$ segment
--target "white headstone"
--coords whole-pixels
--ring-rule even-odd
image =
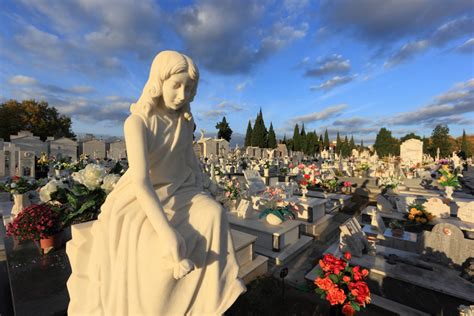
[[[366,236],[357,220],[353,217],[352,217],[338,227],[340,228],[340,247],[343,252],[348,251],[353,255],[357,257],[362,256],[364,249],[367,249],[368,244]]]
[[[408,139],[400,145],[400,155],[402,162],[407,163],[413,164],[422,163],[423,155],[423,143],[421,140],[415,139]]]
[[[474,223],[474,201],[466,203],[460,207],[459,208],[457,212],[457,217],[463,221]]]
[[[237,215],[245,219],[245,218],[249,218],[253,211],[252,203],[248,200],[244,199],[242,199],[239,204],[239,205],[237,209]]]

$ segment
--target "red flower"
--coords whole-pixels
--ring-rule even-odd
[[[309,180],[311,176],[308,174],[304,174],[304,178],[308,180]]]
[[[360,304],[365,306],[366,303],[370,303],[370,291],[366,283],[364,282],[359,282],[355,283],[350,283],[348,287],[351,292],[352,295],[356,297],[356,302]]]
[[[305,186],[309,183],[305,180],[301,180],[300,183],[301,185]]]
[[[13,176],[12,179],[12,181],[16,182],[21,179],[20,178],[19,176]]]
[[[334,287],[330,289],[329,288],[326,298],[330,303],[332,305],[343,304],[346,299],[346,296],[343,290],[336,287]]]
[[[362,272],[363,277],[367,277],[369,273],[370,272],[366,269],[363,269]]]
[[[348,276],[343,276],[343,280],[345,283],[349,283],[351,280],[352,279]]]
[[[321,289],[325,291],[327,291],[335,287],[335,284],[327,277],[323,278],[319,278],[319,276],[315,281],[314,283]]]
[[[345,252],[344,255],[344,257],[348,262],[351,258],[351,253],[349,252]]]
[[[342,313],[346,316],[351,316],[355,314],[355,310],[354,309],[351,305],[350,303],[346,303],[343,307],[342,309]]]

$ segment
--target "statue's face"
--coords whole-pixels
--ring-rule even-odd
[[[184,106],[185,104],[189,103],[192,91],[194,85],[194,81],[190,78],[188,73],[186,72],[184,73],[174,74],[164,81],[162,88],[163,98],[165,106],[170,109],[174,110],[178,110]]]

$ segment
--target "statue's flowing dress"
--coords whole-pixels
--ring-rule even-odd
[[[170,256],[166,246],[152,226],[134,193],[131,176],[127,171],[103,204],[98,220],[91,224],[91,238],[70,241],[66,247],[71,263],[72,273],[67,285],[71,300],[67,312],[71,315],[222,315],[246,288],[238,277],[238,268],[227,219],[220,205],[213,199],[199,190],[196,184],[195,158],[192,149],[193,121],[184,119],[182,113],[160,109],[148,117],[138,114],[147,126],[148,157],[151,181],[164,208],[169,222],[185,238],[187,250],[186,257],[195,263],[197,268],[181,279],[173,279],[173,270],[169,268]]]

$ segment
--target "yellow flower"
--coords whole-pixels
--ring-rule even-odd
[[[449,171],[449,169],[448,165],[442,165],[442,169],[443,169],[447,171]]]
[[[440,177],[440,181],[438,182],[446,182],[446,180],[447,180],[445,176],[441,176],[443,177]]]

